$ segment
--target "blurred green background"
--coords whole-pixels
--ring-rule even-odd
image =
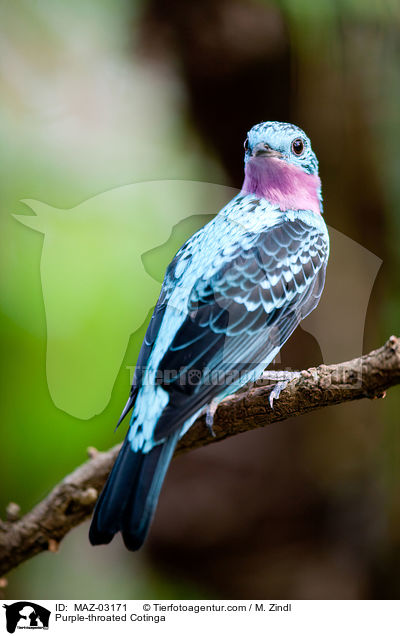
[[[202,0],[194,4],[183,0],[87,0],[69,3],[27,0],[16,3],[0,2],[0,315],[1,359],[0,510],[12,499],[26,511],[42,499],[54,484],[85,459],[87,445],[106,449],[123,437],[123,426],[114,436],[113,429],[129,390],[129,364],[134,366],[145,328],[143,306],[149,304],[149,279],[155,285],[172,254],[167,248],[149,256],[139,296],[133,300],[139,326],[133,329],[111,396],[103,411],[87,420],[72,416],[54,405],[46,377],[46,321],[40,271],[43,235],[21,225],[11,214],[30,214],[22,199],[34,199],[68,210],[99,193],[140,181],[173,179],[202,181],[240,188],[243,170],[242,146],[247,130],[258,121],[274,119],[296,123],[307,130],[319,159],[327,222],[383,260],[369,303],[364,332],[364,351],[380,346],[393,333],[399,333],[400,230],[400,8],[397,1],[350,0],[317,2],[309,0]],[[148,545],[138,554],[127,554],[118,538],[109,547],[92,549],[87,542],[87,523],[68,534],[57,554],[42,554],[10,573],[6,598],[346,598],[398,598],[400,593],[400,487],[398,418],[400,391],[394,388],[385,400],[343,405],[196,451],[172,462]],[[300,328],[282,352],[282,363],[296,368],[321,363],[319,343]],[[143,236],[152,231],[147,213],[135,211],[137,231],[131,231],[132,249],[143,251]],[[197,216],[178,227],[174,239],[177,248],[205,219]],[[85,260],[83,242],[70,252],[71,265]],[[169,228],[172,212],[169,204],[158,222]],[[334,312],[325,329],[334,331],[337,321]]]

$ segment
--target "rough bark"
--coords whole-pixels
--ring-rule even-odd
[[[176,455],[246,431],[325,407],[359,399],[384,397],[386,389],[400,383],[400,339],[392,336],[384,346],[357,359],[333,365],[321,365],[301,372],[298,378],[289,383],[271,409],[269,404],[270,382],[276,381],[273,374],[267,374],[260,385],[254,385],[222,401],[214,415],[213,436],[206,426],[204,416],[200,417],[178,444]],[[23,517],[19,519],[19,508],[13,501],[7,508],[7,521],[0,521],[0,576],[42,551],[57,551],[59,543],[66,534],[90,515],[98,495],[117,456],[119,449],[118,445],[105,452],[99,452],[92,448],[88,450],[89,460],[61,481],[44,500]]]

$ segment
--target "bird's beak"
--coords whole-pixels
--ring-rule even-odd
[[[251,153],[251,157],[255,157],[282,158],[282,154],[278,151],[274,150],[267,144],[263,143],[259,143],[253,148]]]

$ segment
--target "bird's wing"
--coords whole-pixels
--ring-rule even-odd
[[[128,400],[117,423],[117,427],[133,407],[135,402],[138,390],[141,385],[144,372],[162,323],[169,299],[177,282],[183,275],[191,260],[193,251],[196,247],[201,236],[202,230],[199,230],[181,247],[169,265],[166,272],[160,294],[149,323],[138,357],[134,372],[132,384]]]
[[[247,232],[243,240],[233,245],[221,263],[221,253],[216,256],[219,266],[216,270],[214,264],[196,281],[189,296],[187,317],[175,335],[159,366],[157,374],[158,382],[170,395],[169,403],[159,421],[153,434],[155,441],[162,439],[202,407],[224,391],[229,383],[237,380],[239,374],[247,373],[264,362],[268,364],[302,319],[314,309],[318,302],[324,285],[326,264],[329,248],[327,233],[323,224],[283,216],[282,221],[254,235]],[[217,376],[223,380],[215,381]]]

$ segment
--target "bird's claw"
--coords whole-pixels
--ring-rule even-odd
[[[280,399],[279,398],[281,393],[287,386],[289,382],[290,381],[286,380],[284,381],[280,381],[276,383],[273,387],[269,396],[269,401],[271,409],[275,408],[274,407],[273,404],[274,400]]]
[[[277,371],[277,372],[266,370],[263,375],[264,378],[270,380],[272,379],[277,381],[273,386],[269,396],[269,401],[271,409],[273,409],[273,401],[279,399],[281,393],[287,386],[291,382],[298,379],[302,374],[298,371]]]
[[[206,425],[210,433],[213,437],[216,437],[213,427],[214,415],[217,409],[218,403],[213,401],[208,405],[205,417]]]

